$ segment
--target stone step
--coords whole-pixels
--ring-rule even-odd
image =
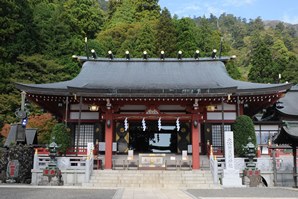
[[[95,170],[92,175],[89,183],[84,183],[83,187],[84,186],[95,187],[138,187],[175,188],[195,188],[200,189],[209,188],[219,188],[220,186],[213,184],[212,176],[210,171],[203,170],[195,171],[184,171],[180,170],[176,171],[167,171],[161,170],[157,171],[137,170],[133,171],[129,170]]]
[[[199,178],[195,177],[174,177],[176,176],[170,177],[162,177],[164,176],[158,177],[125,177],[121,177],[115,176],[105,177],[98,176],[94,177],[91,177],[92,180],[108,181],[111,180],[133,180],[138,179],[155,180],[173,181],[182,181],[180,180],[187,181],[198,181],[207,180],[212,181],[212,178],[208,178],[202,177]]]

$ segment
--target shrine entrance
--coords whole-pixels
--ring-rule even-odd
[[[132,149],[137,153],[177,153],[177,130],[173,123],[166,126],[164,126],[159,130],[157,127],[156,123],[150,122],[147,127],[145,131],[143,131],[143,129],[140,125],[136,123],[131,125],[129,132],[130,132],[129,139],[129,145],[130,149]]]
[[[191,144],[191,132],[188,123],[181,123],[179,126],[179,131],[177,131],[177,127],[175,122],[168,122],[162,125],[160,129],[159,129],[156,121],[147,121],[145,130],[139,122],[130,122],[129,127],[126,132],[123,126],[118,123],[116,129],[116,138],[118,153],[123,154],[127,153],[129,149],[134,151],[135,154],[142,153],[180,153],[184,150],[188,150],[188,149]]]

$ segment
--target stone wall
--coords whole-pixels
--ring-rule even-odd
[[[7,165],[10,159],[11,160],[17,160],[19,163],[18,173],[18,177],[14,180],[18,183],[30,183],[31,181],[31,170],[33,166],[33,161],[34,151],[32,147],[31,146],[23,145],[11,145],[8,149],[4,148],[0,148],[0,171],[1,171],[0,175],[0,179],[2,182],[6,182],[7,178],[6,171],[7,173]]]

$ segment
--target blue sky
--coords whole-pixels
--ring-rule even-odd
[[[233,14],[234,16],[249,19],[254,19],[260,16],[264,20],[280,20],[285,22],[294,24],[298,24],[298,0],[158,0],[161,8],[167,7],[172,15],[176,13],[179,17],[183,17],[204,16],[209,17],[210,13],[214,14],[218,17],[221,13]]]

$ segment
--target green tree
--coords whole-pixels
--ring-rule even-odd
[[[155,35],[156,41],[156,52],[165,51],[166,58],[167,57],[176,57],[177,53],[176,42],[177,41],[176,34],[176,30],[174,26],[173,20],[169,11],[167,8],[164,8],[161,13],[161,15],[158,21],[157,26],[156,37]]]
[[[193,20],[189,18],[183,18],[179,20],[178,20],[176,24],[177,36],[177,42],[176,47],[177,45],[177,50],[181,50],[183,53],[183,57],[193,57],[194,53],[198,48],[198,44],[197,40],[198,36],[198,28]]]
[[[134,2],[130,0],[123,0],[116,8],[112,15],[110,20],[108,20],[105,26],[106,26],[106,29],[109,28],[117,26],[121,24],[131,24],[137,21],[135,17],[136,11],[136,7]]]
[[[139,34],[135,41],[135,52],[134,52],[136,57],[141,57],[143,52],[143,51],[147,51],[148,56],[155,57],[157,56],[157,52],[155,52],[155,36],[154,23],[146,22],[141,26],[141,28]]]
[[[158,19],[160,15],[160,7],[158,4],[158,0],[133,0],[134,4],[135,2],[136,10],[136,14],[135,16],[138,21],[141,21],[154,20]]]
[[[241,18],[236,18],[234,15],[230,14],[223,13],[219,18],[217,23],[218,25],[218,27],[223,33],[226,38],[226,39],[230,40],[231,43],[234,48],[239,48],[244,47],[244,38],[247,34],[247,27],[246,25]]]
[[[60,144],[59,152],[62,152],[60,153],[65,154],[67,150],[67,148],[69,148],[71,144],[71,139],[69,130],[66,128],[65,124],[59,123],[55,125],[52,131],[51,137],[55,137],[55,141],[59,146]]]
[[[234,79],[239,79],[241,78],[241,74],[238,68],[237,67],[236,65],[235,67],[235,62],[233,61],[231,61],[226,64],[226,68],[230,76]]]
[[[278,31],[280,33],[282,33],[285,29],[284,23],[282,22],[280,22],[276,25],[275,30]]]
[[[8,94],[0,94],[0,101],[1,99],[0,108],[0,120],[2,120],[3,124],[8,123],[8,124],[13,123],[17,121],[17,119],[14,113],[15,113],[16,109],[19,108],[20,104],[20,96],[15,93],[12,93]]]
[[[253,44],[250,61],[251,63],[251,68],[248,75],[249,80],[261,83],[274,83],[275,81],[273,75],[276,65],[274,65],[272,58],[272,54],[270,48],[267,46],[259,35],[255,35],[252,40],[253,40]]]
[[[35,54],[31,56],[19,56],[18,59],[18,68],[16,72],[14,73],[13,78],[16,79],[22,80],[22,82],[33,83],[48,83],[52,82],[63,81],[71,79],[75,73],[77,73],[78,69],[75,71],[68,70],[65,66],[59,63],[59,60],[51,59],[50,59],[43,55],[37,54]],[[75,64],[73,64],[73,68],[75,68]]]
[[[272,47],[271,46],[272,52],[272,57],[273,61],[276,65],[276,66],[272,72],[272,75],[274,79],[276,79],[277,82],[279,74],[282,74],[288,64],[289,60],[289,52],[283,41],[279,39],[277,39],[274,43]]]
[[[34,30],[32,26],[32,9],[27,1],[19,0],[1,0],[0,25],[0,59],[8,61],[13,62],[16,57],[20,54],[23,53],[27,54],[31,53],[35,49],[36,45],[34,38],[35,38],[35,34]]]
[[[122,2],[123,1],[115,0],[109,0],[108,3],[108,14],[107,12],[108,16],[109,21],[110,20],[114,14],[117,8],[118,7],[119,7]]]
[[[97,0],[67,0],[63,5],[63,11],[61,14],[61,19],[72,28],[72,32],[74,32],[79,35],[83,35],[88,37],[92,39],[95,38],[95,34],[99,31],[101,30],[104,20],[104,14]]]
[[[214,30],[205,17],[202,17],[198,23],[198,42],[199,50],[201,51],[201,55],[204,56],[210,56],[212,52],[213,49],[215,49],[219,50],[220,46],[220,42],[221,38],[220,32],[218,30]]]
[[[256,147],[256,138],[254,126],[253,122],[251,118],[245,115],[242,115],[237,117],[235,123],[233,124],[234,140],[234,145],[235,155],[240,157],[244,157],[245,156],[245,152],[244,147],[248,142],[248,137],[251,137],[252,141],[252,142]]]
[[[293,83],[298,84],[298,59],[296,55],[292,54],[289,57],[289,62],[286,66],[282,74],[282,78],[281,81],[283,82],[287,81]]]
[[[68,1],[50,1],[52,2],[42,1],[34,5],[34,14],[33,21],[36,27],[36,32],[38,32],[38,38],[40,49],[39,47],[38,53],[45,54],[52,57],[71,57],[72,54],[82,54],[84,51],[84,37],[95,38],[96,33],[101,30],[104,19],[103,11],[100,8],[98,1],[94,0],[70,0]]]
[[[265,29],[264,24],[261,18],[262,17],[257,17],[257,18],[253,20],[252,18],[248,24],[248,33],[250,33],[250,35],[258,34],[259,33]]]
[[[126,41],[128,37],[133,38],[137,32],[135,31],[134,31],[136,24],[128,24],[122,23],[115,26],[114,26],[100,32],[97,37],[96,39],[98,43],[100,43],[104,53],[107,55],[107,53],[110,49],[112,51],[114,55],[122,58],[126,50],[130,50],[129,46]],[[129,35],[129,34],[133,34],[134,35]]]

